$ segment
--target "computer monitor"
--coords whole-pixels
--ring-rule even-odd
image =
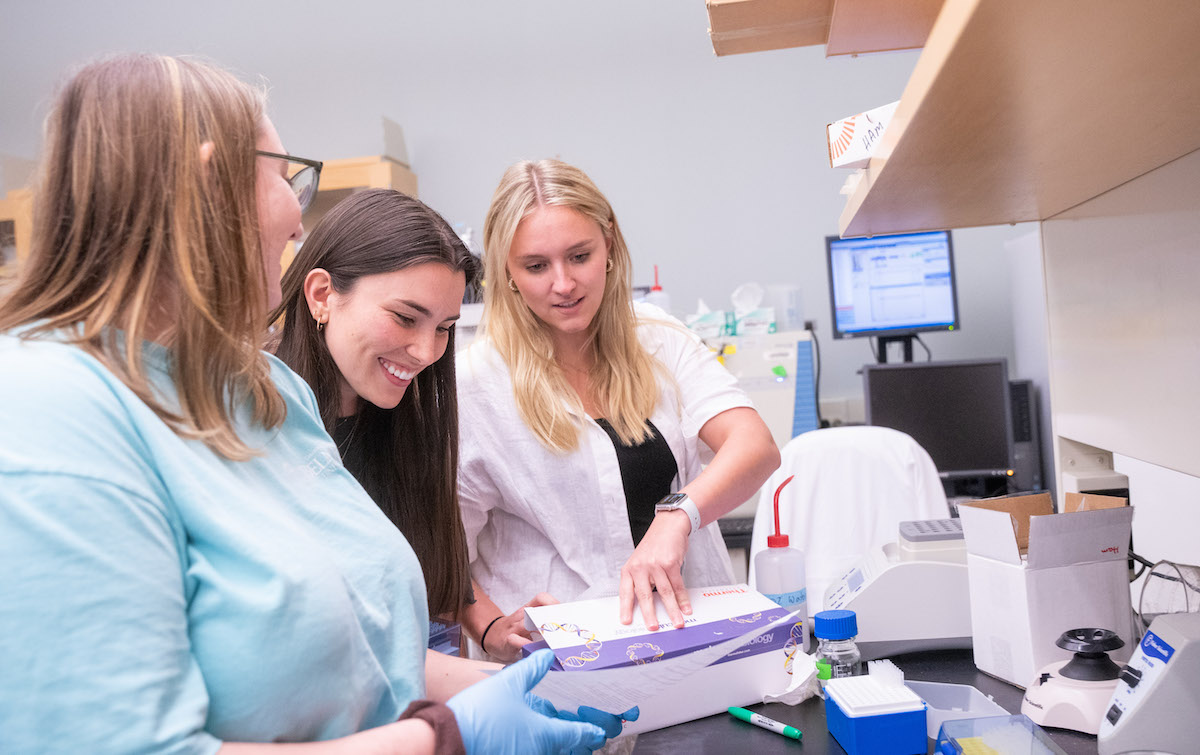
[[[863,366],[866,424],[895,428],[911,436],[929,453],[943,479],[995,476],[1011,477],[1013,462],[1013,435],[1006,359],[913,363]]]
[[[834,339],[874,336],[889,340],[902,340],[906,346],[906,361],[911,361],[911,339],[915,333],[929,331],[953,331],[959,328],[951,234],[948,230],[861,238],[827,237],[827,264],[829,276],[832,330]]]

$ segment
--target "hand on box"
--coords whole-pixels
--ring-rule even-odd
[[[632,555],[622,568],[619,592],[620,608],[620,623],[628,625],[632,620],[635,598],[647,629],[655,631],[659,628],[654,601],[654,591],[658,592],[668,615],[675,628],[683,628],[685,614],[691,615],[690,599],[682,577],[681,569],[687,550],[691,524],[689,517],[684,511],[671,511],[657,515]]]
[[[558,600],[548,593],[540,593],[509,615],[498,618],[487,630],[484,634],[482,645],[485,652],[495,659],[507,663],[521,658],[521,648],[533,640],[530,631],[524,627],[524,608],[556,604]]]

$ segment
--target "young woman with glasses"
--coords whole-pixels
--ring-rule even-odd
[[[606,732],[527,694],[553,659],[544,652],[489,677],[456,657],[434,666],[426,659],[426,590],[414,551],[340,462],[309,387],[280,361],[260,350],[268,309],[279,300],[278,259],[287,240],[297,238],[309,179],[296,173],[264,109],[263,95],[215,67],[167,56],[120,56],[83,68],[66,85],[49,116],[31,252],[17,284],[0,304],[0,670],[0,749],[18,752],[271,752],[288,742],[312,742],[305,752],[551,752],[600,746]]]

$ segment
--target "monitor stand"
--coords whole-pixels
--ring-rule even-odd
[[[896,336],[878,336],[879,348],[878,363],[883,364],[888,363],[887,353],[888,345],[892,343],[899,343],[903,344],[903,362],[913,362],[913,335],[898,335]]]

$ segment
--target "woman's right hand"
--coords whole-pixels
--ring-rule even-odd
[[[524,625],[524,608],[556,604],[560,602],[548,593],[540,593],[525,604],[507,616],[501,616],[488,628],[481,644],[485,652],[495,659],[507,663],[517,660],[521,657],[521,648],[532,641],[531,633]]]
[[[554,660],[553,651],[543,649],[460,692],[448,701],[447,705],[454,714],[467,755],[490,753],[521,755],[525,753],[553,753],[594,750],[605,744],[606,732],[595,724],[549,716],[532,708],[527,700],[527,694],[543,677]]]

